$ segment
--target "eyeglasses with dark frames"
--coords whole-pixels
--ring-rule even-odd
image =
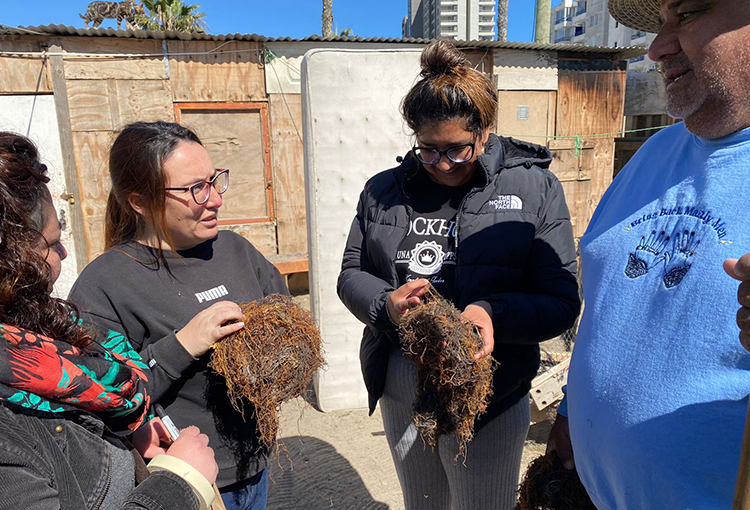
[[[446,156],[451,162],[460,164],[471,160],[474,154],[475,147],[475,143],[470,143],[452,147],[444,151],[433,148],[427,148],[415,146],[412,149],[415,156],[420,162],[426,165],[434,165],[438,164],[443,156]]]
[[[229,177],[229,169],[216,169],[216,175],[209,181],[202,181],[194,184],[188,187],[168,187],[164,189],[167,191],[175,191],[190,192],[194,201],[199,205],[206,203],[209,198],[212,185],[218,194],[223,194],[228,189]]]

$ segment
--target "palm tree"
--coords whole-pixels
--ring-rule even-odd
[[[332,4],[332,0],[323,0],[322,25],[322,33],[325,38],[333,37],[333,19]]]
[[[497,5],[497,31],[498,41],[507,41],[508,8],[508,0],[498,0]]]
[[[139,23],[144,29],[158,31],[203,32],[208,32],[209,28],[202,18],[205,17],[205,13],[196,11],[201,7],[198,5],[185,5],[182,0],[142,0],[143,5],[147,10],[148,17],[139,21]]]

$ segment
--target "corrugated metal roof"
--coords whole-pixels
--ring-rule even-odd
[[[412,44],[428,44],[431,39],[399,38],[368,38],[340,36],[329,38],[314,35],[301,39],[288,37],[280,38],[271,38],[256,34],[231,34],[217,35],[194,32],[190,33],[173,31],[117,30],[113,28],[84,29],[61,25],[55,25],[20,27],[11,27],[0,24],[0,35],[45,35],[150,39],[206,40],[217,41],[289,42],[383,43]],[[646,48],[639,46],[635,46],[619,48],[588,46],[573,44],[553,44],[518,42],[484,41],[455,41],[456,46],[462,49],[508,49],[563,52],[583,54],[597,54],[611,58],[627,59],[645,54]]]

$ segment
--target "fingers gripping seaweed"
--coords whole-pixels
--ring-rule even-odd
[[[486,410],[492,391],[492,374],[496,364],[490,356],[475,361],[474,356],[483,346],[482,338],[472,324],[462,320],[460,311],[451,303],[443,298],[434,288],[430,287],[421,304],[411,310],[401,321],[400,332],[402,347],[407,356],[417,361],[418,392],[413,407],[415,424],[423,440],[434,448],[438,436],[454,432],[459,444],[459,455],[465,456],[466,445],[473,437],[475,418]]]
[[[275,442],[279,424],[278,412],[284,402],[302,395],[312,376],[324,363],[321,338],[310,312],[301,308],[288,296],[275,294],[242,306],[245,317],[245,327],[217,343],[212,355],[211,366],[216,372],[225,378],[230,399],[235,408],[243,414],[245,399],[254,405],[261,441],[269,450]]]

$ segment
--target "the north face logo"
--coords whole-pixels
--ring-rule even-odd
[[[513,195],[498,195],[498,199],[489,200],[488,204],[495,207],[497,209],[502,209],[507,210],[511,209],[516,210],[522,210],[523,206],[523,203],[519,196]]]

